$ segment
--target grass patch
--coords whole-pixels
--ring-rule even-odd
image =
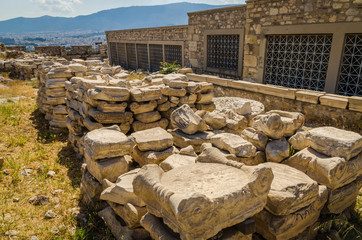
[[[7,239],[5,232],[12,230],[19,231],[18,239],[28,239],[32,236],[36,236],[40,239],[113,239],[101,219],[97,217],[96,212],[89,213],[88,209],[80,204],[80,200],[81,160],[77,159],[75,153],[67,143],[67,133],[53,134],[48,129],[48,125],[43,116],[38,110],[35,101],[36,97],[35,90],[30,82],[20,81],[15,81],[7,84],[10,88],[6,90],[0,90],[0,98],[15,97],[21,97],[19,101],[0,103],[0,157],[5,161],[0,171],[0,239]],[[34,206],[28,202],[29,198],[39,195],[45,195],[51,200],[45,205]],[[44,214],[51,209],[57,216],[53,219],[45,219]],[[57,173],[53,178],[49,178],[46,173],[51,170]],[[31,173],[26,176],[23,169],[31,169]],[[58,189],[63,190],[56,194],[51,193]]]

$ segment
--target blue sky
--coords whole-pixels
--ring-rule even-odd
[[[214,5],[233,4],[243,4],[245,0],[151,0],[153,1],[147,0],[106,0],[0,0],[1,11],[0,20],[5,20],[17,17],[37,17],[45,15],[55,16],[70,17],[81,15],[85,15],[107,9],[139,5],[155,5],[179,2],[184,2],[205,3]]]

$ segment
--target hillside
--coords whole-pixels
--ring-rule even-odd
[[[0,21],[0,33],[21,33],[44,32],[50,32],[95,31],[115,30],[124,29],[141,28],[187,24],[188,20],[187,13],[190,12],[217,8],[231,6],[229,5],[217,5],[199,4],[182,2],[179,3],[151,6],[142,6],[124,7],[101,11],[93,14],[74,17],[70,18],[62,17],[43,16],[36,18],[16,18],[4,21]]]

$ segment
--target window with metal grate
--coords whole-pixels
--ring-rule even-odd
[[[238,71],[239,51],[239,47],[240,35],[207,35],[207,67],[210,68],[230,70],[234,71]]]
[[[278,85],[293,88],[299,88],[320,91],[324,90],[325,83],[332,42],[332,34],[325,34],[323,35],[268,35],[265,59],[264,74],[264,83],[269,84]]]

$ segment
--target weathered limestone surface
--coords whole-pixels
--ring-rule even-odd
[[[261,151],[257,151],[255,156],[251,157],[238,157],[234,154],[230,154],[230,153],[226,151],[222,151],[227,159],[242,163],[243,163],[249,166],[254,166],[265,162],[266,159],[265,154],[265,153]]]
[[[147,151],[151,150],[156,151],[161,151],[173,146],[173,139],[172,135],[165,130],[159,127],[158,127],[150,129],[137,132],[136,132],[131,135],[134,139],[140,151]]]
[[[326,213],[339,214],[343,212],[344,210],[350,206],[355,204],[360,188],[358,188],[359,185],[358,180],[356,180],[340,188],[333,190],[329,190],[328,199],[324,209],[323,209],[322,213]]]
[[[274,177],[268,197],[266,208],[269,212],[275,215],[288,215],[296,211],[313,203],[316,199],[318,195],[319,190],[318,183],[313,180],[302,172],[296,169],[283,164],[273,163],[265,163],[261,165],[264,166],[269,167],[272,169]]]
[[[103,191],[100,196],[100,199],[104,200],[109,201],[123,205],[127,203],[131,203],[133,205],[140,207],[144,207],[145,205],[141,198],[140,198],[134,194],[133,186],[132,184],[133,180],[141,168],[137,168],[133,170],[123,174],[118,177],[116,183],[105,189]]]
[[[86,204],[89,204],[96,200],[98,200],[100,195],[102,191],[102,185],[87,171],[85,166],[85,168],[84,172],[82,176],[80,189],[80,193],[82,197],[82,202]]]
[[[226,118],[223,114],[219,112],[214,111],[212,112],[208,112],[203,116],[203,120],[210,126],[215,130],[218,130],[226,126],[227,123]]]
[[[169,120],[165,118],[162,118],[158,121],[149,123],[145,123],[138,121],[133,122],[132,126],[135,132],[153,128],[159,127],[163,129],[166,129],[169,123]]]
[[[143,123],[150,123],[155,122],[161,119],[161,116],[159,112],[157,111],[152,111],[150,112],[146,112],[134,115],[135,119]]]
[[[308,138],[309,136],[309,132],[305,130],[298,130],[295,134],[288,139],[289,144],[296,150],[301,150],[306,148],[310,146]]]
[[[118,176],[124,173],[128,172],[130,166],[132,162],[132,158],[130,156],[126,155],[121,157],[117,157],[97,160],[93,160],[89,155],[87,150],[85,150],[84,155],[86,160],[87,166],[88,171],[100,182],[102,182],[106,177],[109,181],[114,182],[117,180]]]
[[[142,217],[141,222],[141,224],[150,234],[153,239],[160,240],[177,240],[179,239],[178,235],[171,230],[167,229],[167,227],[163,224],[162,219],[155,216],[149,213],[147,213]]]
[[[147,213],[147,211],[146,207],[138,207],[133,205],[129,203],[127,203],[124,205],[117,204],[112,202],[108,201],[108,203],[112,208],[116,214],[122,218],[122,220],[124,220],[128,227],[132,229],[133,228],[140,227],[140,221],[143,216]]]
[[[133,100],[137,102],[144,102],[156,100],[160,99],[162,95],[161,91],[159,88],[155,88],[150,87],[146,88],[134,88],[130,90],[131,95],[132,99]]]
[[[217,147],[221,149],[226,150],[233,154],[234,154],[239,157],[251,157],[255,156],[256,152],[256,148],[251,143],[239,136],[235,134],[227,133],[221,133],[219,134],[214,135],[216,136],[211,137],[211,143]]]
[[[320,212],[327,200],[328,196],[328,192],[326,187],[320,184],[319,189],[319,194],[316,200],[312,204],[293,213],[285,216],[276,216],[272,214],[266,210],[264,210],[255,215],[253,218],[256,222],[257,232],[262,235],[265,239],[270,240],[280,240],[289,239],[294,237],[301,233],[308,227],[314,224],[319,218]]]
[[[87,93],[88,97],[89,97],[94,100],[98,100],[120,102],[126,101],[128,100],[130,96],[130,91],[126,88],[119,87],[103,86],[96,86],[95,89],[89,89]]]
[[[138,114],[142,113],[149,112],[153,111],[157,106],[157,101],[149,101],[151,102],[141,103],[134,102],[130,104],[130,109],[134,114]]]
[[[328,156],[345,158],[347,161],[353,157],[358,155],[362,150],[362,137],[360,134],[353,132],[335,128],[333,127],[318,127],[320,128],[315,128],[309,131],[310,135],[309,137],[310,145],[315,150]]]
[[[287,142],[285,138],[281,138],[281,139],[270,141],[272,142],[267,143],[265,150],[266,154],[266,160],[269,162],[276,162],[278,163],[289,157],[289,145],[288,140]]]
[[[262,132],[250,127],[248,127],[241,132],[241,136],[246,140],[253,144],[257,149],[257,150],[264,151],[267,143],[268,141],[268,137]]]
[[[134,142],[124,134],[120,132],[120,128],[116,126],[112,126],[112,127],[97,129],[86,134],[84,138],[84,143],[85,149],[88,149],[89,157],[94,160],[99,159],[117,157],[131,154],[134,144]]]
[[[133,159],[141,166],[143,166],[149,164],[159,164],[168,157],[178,152],[177,148],[173,146],[164,150],[160,151],[140,151],[138,147],[136,146],[135,145],[132,155]]]
[[[172,169],[183,166],[188,165],[195,163],[196,157],[194,156],[190,156],[178,154],[173,154],[163,161],[162,162],[160,165],[161,169],[166,172],[171,170]]]
[[[88,113],[88,114],[92,117],[98,122],[102,124],[115,124],[131,122],[131,124],[133,120],[132,116],[134,115],[130,112],[102,112],[97,110],[91,107]],[[138,115],[135,115],[136,119]]]
[[[169,132],[173,135],[174,141],[174,145],[180,148],[184,148],[191,145],[194,149],[196,153],[200,153],[201,151],[201,145],[204,143],[210,142],[211,137],[215,135],[214,133],[209,131],[203,132],[199,132],[195,134],[191,135],[186,134],[181,131],[182,130],[176,129],[178,130],[173,130]]]
[[[274,139],[279,139],[282,137],[289,137],[293,135],[297,130],[301,128],[304,124],[305,119],[303,114],[295,112],[288,112],[276,110],[267,112],[266,114],[256,116],[253,120],[253,128],[254,128],[263,132],[268,136]]]
[[[250,167],[226,159],[218,149],[214,148],[208,148],[199,156],[196,164],[175,168],[165,173],[158,165],[148,165],[143,167],[138,174],[133,183],[135,193],[144,200],[150,213],[158,217],[162,217],[165,224],[169,226],[172,230],[180,234],[181,239],[206,239],[215,235],[221,230],[241,222],[258,212],[265,206],[267,196],[273,176],[271,169],[266,167]],[[214,151],[216,151],[216,155],[212,156]]]
[[[207,126],[204,120],[194,113],[192,109],[187,105],[185,104],[180,107],[174,111],[171,115],[171,123],[182,131],[187,134],[194,134],[199,131],[205,131],[207,130]]]
[[[326,185],[329,189],[336,189],[341,187],[353,181],[361,175],[362,175],[362,153],[348,161],[343,158],[339,157],[329,157],[325,155],[319,153],[311,148],[306,148],[291,157],[283,162],[283,163],[300,170],[306,173],[310,177],[316,181],[320,184]]]

